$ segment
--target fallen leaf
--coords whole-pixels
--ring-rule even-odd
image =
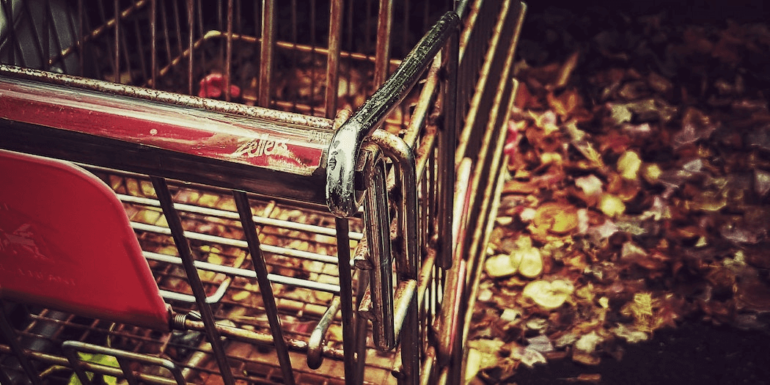
[[[561,280],[556,280],[552,282],[540,280],[531,282],[525,287],[522,293],[523,297],[531,299],[536,304],[542,308],[548,310],[552,310],[561,306],[572,294],[574,290],[574,286],[569,281]]]
[[[546,229],[556,234],[567,234],[576,229],[578,224],[577,211],[575,207],[567,204],[553,203],[547,203],[538,207],[533,224],[539,228]]]
[[[621,156],[618,161],[617,166],[618,172],[620,172],[622,177],[629,180],[637,180],[639,170],[642,164],[641,160],[638,155],[638,154],[632,151],[625,151]]]
[[[621,199],[613,195],[609,194],[603,194],[600,200],[599,209],[606,215],[612,218],[614,218],[624,213],[625,211],[625,205]]]

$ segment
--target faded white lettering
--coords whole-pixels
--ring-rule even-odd
[[[269,156],[275,154],[285,153],[289,150],[287,144],[288,140],[284,139],[277,139],[271,138],[269,134],[262,134],[257,138],[253,139],[241,145],[236,151],[230,155],[234,157],[246,156],[247,158],[251,158],[265,156]]]

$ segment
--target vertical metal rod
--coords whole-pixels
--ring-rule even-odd
[[[198,31],[200,37],[205,35],[204,31],[203,16],[202,0],[197,0],[198,20]],[[199,68],[205,70],[206,66],[206,50],[201,48],[200,53],[200,61]],[[189,54],[193,54],[192,50]],[[204,72],[202,75],[206,75]],[[206,91],[203,93],[207,93],[207,89]]]
[[[187,81],[188,85],[188,95],[194,95],[194,85],[193,81],[194,57],[193,53],[194,43],[194,0],[186,0],[187,8],[188,24],[189,28],[188,45],[189,50],[188,61]]]
[[[230,83],[231,85],[232,49],[233,16],[233,0],[228,0],[227,7],[227,23],[226,28],[227,28],[225,61],[224,65],[225,75],[225,100],[229,102],[231,100]]]
[[[453,346],[451,350],[452,354],[452,368],[451,366],[452,378],[451,383],[455,385],[459,385],[463,383],[460,379],[464,370],[463,365],[464,348],[463,347],[463,332],[464,316],[468,310],[467,302],[459,299],[459,305],[456,311],[455,325],[452,331],[452,336],[454,337]],[[462,292],[465,292],[466,261],[461,259],[457,267],[460,273],[460,283],[463,287]]]
[[[174,206],[170,192],[164,178],[150,176],[153,186],[167,222],[187,276],[188,281],[195,297],[197,306],[204,324],[207,336],[221,373],[224,383],[230,385],[234,384],[234,378],[227,361],[223,344],[216,326],[212,310],[206,302],[206,294],[194,262],[193,256],[182,226],[181,220]]]
[[[426,354],[426,358],[424,363],[421,369],[421,378],[420,385],[431,385],[433,378],[432,373],[435,362],[435,349],[431,346],[428,350]]]
[[[311,50],[310,55],[311,71],[315,71],[314,64],[315,64],[316,52],[315,48],[316,46],[316,37],[315,33],[316,29],[316,0],[310,0],[310,42]],[[314,91],[316,87],[316,81],[315,77],[311,72],[310,79],[310,115],[315,115],[315,95]]]
[[[113,3],[114,7],[114,18],[115,22],[114,26],[115,32],[114,42],[115,46],[114,58],[115,62],[115,70],[113,82],[120,83],[120,23],[120,14],[119,1],[115,0]]]
[[[264,0],[262,14],[262,33],[260,57],[260,72],[259,95],[258,102],[261,107],[270,108],[270,99],[272,68],[276,35],[276,13],[275,0]]]
[[[291,24],[292,22],[291,33],[292,33],[291,37],[293,45],[291,53],[291,57],[292,65],[291,69],[296,72],[297,68],[298,58],[297,51],[298,37],[297,22],[297,0],[291,0]],[[296,111],[298,100],[298,92],[295,91],[290,93],[292,101],[292,112]]]
[[[216,0],[217,20],[217,31],[223,31],[225,27],[223,19],[223,0]],[[219,48],[219,52],[218,59],[220,63],[224,63],[224,56],[225,48],[222,44],[218,44],[215,46]]]
[[[33,48],[35,49],[36,53],[40,59],[40,67],[37,69],[46,69],[47,65],[47,58],[43,58],[43,51],[41,45],[41,40],[37,30],[37,26],[34,26],[30,29],[32,33]],[[27,2],[23,2],[22,5],[25,9],[26,13],[31,17],[31,13]],[[47,21],[47,15],[45,6],[46,4],[44,2],[43,17],[43,24],[45,25]]]
[[[114,56],[112,50],[112,43],[105,37],[106,44],[108,52],[107,56],[110,62],[111,67],[114,75],[116,71]],[[101,17],[101,22],[105,25],[107,22],[107,18],[106,13],[104,8],[104,4],[101,0],[97,2],[99,12]]]
[[[437,189],[438,183],[436,165],[436,159],[438,155],[437,145],[430,149],[430,152],[426,169],[430,176],[428,180],[432,181],[428,185],[429,192],[428,197],[428,209],[430,213],[430,220],[428,224],[428,232],[430,235],[429,241],[433,243],[438,242],[436,232],[438,217],[436,212],[437,208]]]
[[[404,3],[403,24],[402,32],[402,38],[401,55],[404,56],[409,52],[408,40],[410,28],[409,18],[410,14],[410,0],[405,0]]]
[[[25,354],[16,337],[16,334],[4,311],[4,303],[0,300],[0,333],[6,341],[15,355],[18,361],[31,381],[35,385],[41,385],[42,381],[32,364]]]
[[[268,273],[264,257],[260,248],[260,242],[256,231],[256,226],[253,219],[248,197],[245,192],[239,191],[232,191],[248,245],[249,251],[257,277],[257,281],[259,286],[275,347],[283,376],[283,382],[287,384],[294,384],[293,372],[286,342],[283,337],[282,329],[278,316],[278,312],[270,281],[268,278]]]
[[[401,138],[382,130],[376,130],[367,138],[369,142],[376,144],[396,165],[395,170],[395,179],[400,181],[399,187],[401,198],[398,210],[398,219],[401,232],[401,247],[396,259],[396,267],[400,277],[399,281],[412,280],[417,280],[419,265],[418,246],[421,242],[417,226],[417,190],[414,152]],[[370,250],[374,247],[370,245]]]
[[[130,362],[123,358],[117,358],[118,363],[124,375],[125,380],[127,381],[129,385],[138,385],[137,380],[130,365]]]
[[[182,56],[184,51],[183,46],[183,38],[181,30],[181,25],[179,9],[178,0],[174,0],[170,3],[172,3],[172,9],[174,16],[176,35],[177,44],[179,52],[180,57]],[[189,6],[188,11],[189,13]]]
[[[414,152],[402,139],[383,130],[376,130],[368,139],[377,146],[396,163],[396,179],[401,181],[400,186],[402,200],[398,214],[402,235],[402,249],[396,264],[400,283],[409,280],[417,280],[419,272],[419,259],[417,246],[420,242],[416,216],[417,210],[416,177]],[[420,329],[419,320],[418,295],[412,295],[402,329],[401,338],[401,355],[407,384],[417,385],[419,380]]]
[[[365,0],[366,4],[365,11],[365,15],[366,19],[364,33],[364,42],[365,46],[361,49],[368,54],[370,53],[371,41],[371,12],[372,0]]]
[[[388,204],[385,177],[385,163],[382,159],[373,161],[372,170],[366,173],[367,181],[366,196],[364,208],[365,233],[368,244],[369,256],[373,266],[369,272],[370,278],[370,291],[373,308],[371,310],[372,316],[374,342],[378,349],[387,350],[392,349],[395,344],[393,305],[393,292],[392,259],[390,233],[390,208]],[[404,254],[404,249],[398,254]]]
[[[167,63],[170,64],[172,63],[172,56],[170,38],[169,33],[168,20],[166,6],[166,1],[162,0],[160,8],[161,12],[161,18],[163,23],[163,27],[164,39],[166,48],[165,50],[167,58]]]
[[[234,15],[236,18],[234,22],[234,34],[241,35],[245,34],[242,23],[242,4],[241,0],[236,0],[235,4]],[[245,53],[243,49],[235,49],[236,55],[235,66],[238,68],[243,68],[243,61]],[[244,84],[248,84],[250,79],[245,78],[246,75],[241,71],[239,78],[237,74],[234,81],[231,75],[231,83],[240,81]]]
[[[366,351],[368,327],[368,323],[367,319],[357,314],[355,319],[356,325],[356,357],[366,357]],[[357,276],[356,309],[360,307],[364,294],[369,283],[368,280],[368,275],[363,270],[359,270]],[[358,359],[356,362],[356,368],[355,383],[359,384],[363,383],[365,367],[365,359]]]
[[[363,337],[355,334],[353,319],[353,307],[351,269],[350,263],[349,224],[347,218],[343,218],[335,217],[335,223],[337,239],[339,277],[340,283],[340,294],[342,318],[344,361],[345,383],[349,385],[354,385],[356,372],[355,367],[356,363],[355,350],[356,343],[355,339]],[[364,360],[366,357],[358,357],[359,360]]]
[[[439,318],[438,358],[440,366],[455,365],[459,363],[452,360],[456,353],[454,350],[458,348],[456,344],[456,337],[458,333],[458,329],[462,330],[459,324],[464,316],[460,311],[462,305],[466,279],[465,264],[460,253],[456,253],[456,262],[452,269],[445,271],[448,275],[441,307]]]
[[[50,70],[49,62],[50,54],[50,26],[52,15],[51,16],[50,0],[45,0],[44,5],[44,13],[42,41],[43,53],[43,69],[47,71]]]
[[[445,100],[446,100],[443,130],[439,132],[439,207],[438,212],[439,216],[438,229],[440,242],[437,262],[439,266],[448,270],[452,265],[453,248],[452,233],[455,174],[455,151],[458,121],[459,117],[457,112],[457,82],[459,39],[459,31],[455,31],[448,40],[446,48],[447,54],[447,78]]]
[[[353,29],[353,1],[348,1],[347,13],[347,17],[346,21],[347,25],[347,39],[346,50],[349,52],[353,52],[353,36],[354,38]],[[349,80],[351,79],[352,66],[350,64],[350,60],[348,57],[347,61],[346,72]],[[349,97],[351,96],[351,82],[347,81],[346,84],[346,90],[345,94]],[[353,106],[354,108],[357,106]]]
[[[84,67],[84,16],[84,7],[83,0],[78,0],[78,45],[79,71],[79,75],[83,76],[85,72]]]
[[[17,40],[15,28],[13,23],[9,23],[10,27],[8,30],[10,43],[9,46],[9,63],[13,65],[17,65],[15,58],[16,50],[19,49],[19,53],[21,58],[21,66],[24,66],[23,61],[23,55],[21,55],[21,49]],[[7,0],[2,0],[2,10],[5,15],[7,20],[13,20],[13,14],[12,7]]]
[[[343,4],[343,0],[333,0],[331,5],[329,27],[329,42],[327,60],[327,67],[325,105],[325,118],[332,119],[335,117],[337,108],[337,101],[339,81],[339,60],[341,47]]]
[[[374,80],[374,88],[376,89],[384,83],[388,76],[389,70],[390,48],[390,38],[392,26],[392,16],[393,0],[380,0],[378,18],[377,33],[376,50]]]
[[[133,77],[132,73],[131,60],[129,55],[128,48],[126,33],[124,32],[120,34],[121,47],[123,52],[125,64],[126,64],[125,70],[128,75],[128,80],[127,84],[133,83]],[[140,47],[139,52],[140,59],[143,63],[143,54]]]
[[[151,0],[150,7],[151,7],[150,11],[151,43],[151,80],[152,88],[155,89],[157,88],[157,39],[157,0]]]
[[[148,72],[147,74],[145,55],[143,38],[142,40],[141,35],[141,31],[138,18],[133,18],[134,30],[134,38],[136,39],[138,47],[138,52],[140,64],[140,68],[143,76],[142,81],[145,82],[148,80]],[[132,3],[134,7],[138,6],[137,0],[133,0]],[[124,44],[127,48],[129,44],[126,44],[126,38],[124,33]],[[130,64],[129,56],[127,52],[126,53],[127,60]]]
[[[89,379],[82,367],[80,358],[75,350],[66,345],[68,343],[74,341],[65,341],[65,347],[63,350],[63,352],[81,384],[91,384]]]
[[[401,337],[401,356],[404,369],[406,384],[417,385],[419,382],[419,357],[420,349],[419,332],[420,328],[418,316],[418,309],[417,296],[413,294],[402,330]]]

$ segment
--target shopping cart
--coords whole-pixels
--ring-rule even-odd
[[[429,2],[277,1],[127,0],[0,0],[0,101],[0,383],[302,383],[319,384],[460,383],[467,302],[473,290],[499,183],[502,147],[516,86],[510,69],[524,11],[524,4],[508,0],[477,0],[437,7]]]

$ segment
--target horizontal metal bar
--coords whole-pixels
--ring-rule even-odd
[[[277,41],[275,46],[287,50],[293,50],[298,52],[309,53],[324,55],[328,55],[328,48],[293,43],[284,41]],[[357,60],[375,62],[375,56],[341,50],[339,55],[341,59],[353,59]],[[238,40],[252,44],[261,42],[261,38],[246,35],[232,34],[233,42]],[[202,39],[206,40],[216,38],[224,38],[228,35],[224,32],[213,30],[206,33]],[[395,59],[390,59],[389,62],[392,67],[400,65],[403,60]]]
[[[309,260],[333,264],[337,264],[337,259],[331,256],[279,247],[267,245],[261,245],[261,249],[265,252],[275,254]],[[197,233],[185,230],[184,235],[191,240],[207,242],[247,249],[248,246],[246,241],[237,240],[205,234]],[[158,233],[158,234],[171,235],[170,228],[160,226],[143,224],[144,223],[131,222],[132,228],[136,230]]]
[[[322,291],[335,294],[339,293],[339,286],[294,278],[275,274],[268,274],[268,278],[271,282]],[[201,261],[194,261],[195,267],[201,270],[216,272],[231,276],[236,276],[251,279],[256,279],[256,273],[252,270],[219,265]],[[181,264],[181,258],[173,256],[144,251],[143,255],[148,259],[174,264]]]
[[[322,235],[335,236],[336,234],[335,229],[318,226],[299,223],[258,216],[252,216],[256,224],[283,228],[305,232],[309,232]],[[192,213],[229,219],[238,220],[238,213],[230,211],[185,204],[175,203],[174,206],[177,210]],[[118,198],[123,202],[140,204],[155,207],[160,207],[159,202],[155,199],[141,197],[137,197],[123,194],[117,194]],[[349,238],[360,241],[363,237],[363,233],[353,232],[349,232]]]
[[[178,293],[166,290],[159,290],[159,292],[164,299],[170,300],[174,300],[183,302],[194,303],[196,300],[193,295]],[[213,295],[206,297],[205,302],[209,304],[214,304],[219,302],[224,296],[229,286],[229,282],[223,282],[217,289],[217,290]],[[177,258],[179,259],[179,265],[182,265],[181,258]]]
[[[26,356],[47,364],[68,367],[70,366],[69,361],[64,357],[54,355],[26,349],[24,353]],[[120,368],[109,367],[97,364],[86,362],[81,362],[81,367],[89,372],[97,373],[120,378],[123,374]],[[176,385],[175,381],[171,379],[143,373],[135,373],[136,378],[141,382],[160,385]],[[5,354],[12,354],[11,349],[6,345],[0,344],[0,353]]]
[[[0,86],[3,90],[3,101],[0,105],[0,147],[9,150],[198,183],[308,203],[319,206],[325,204],[325,154],[333,134],[329,120],[318,121],[310,117],[207,99],[8,66],[0,65]]]
[[[162,367],[168,370],[174,377],[177,384],[185,384],[186,382],[183,377],[180,368],[173,362],[167,359],[116,349],[70,340],[63,343],[62,348],[69,361],[82,381],[87,379],[83,370],[83,362],[75,352],[84,352],[94,354],[101,354],[125,359],[150,365]],[[126,376],[121,370],[121,377]]]
[[[216,324],[216,328],[221,335],[234,340],[253,344],[257,344],[265,346],[273,346],[273,337],[269,334]],[[308,349],[308,343],[305,341],[286,337],[287,347],[291,350],[297,352],[306,353]],[[323,346],[322,353],[324,357],[337,360],[342,360],[344,356],[343,350],[333,348],[328,346]],[[184,327],[189,330],[202,331],[204,327],[203,322],[187,319],[184,323]]]

